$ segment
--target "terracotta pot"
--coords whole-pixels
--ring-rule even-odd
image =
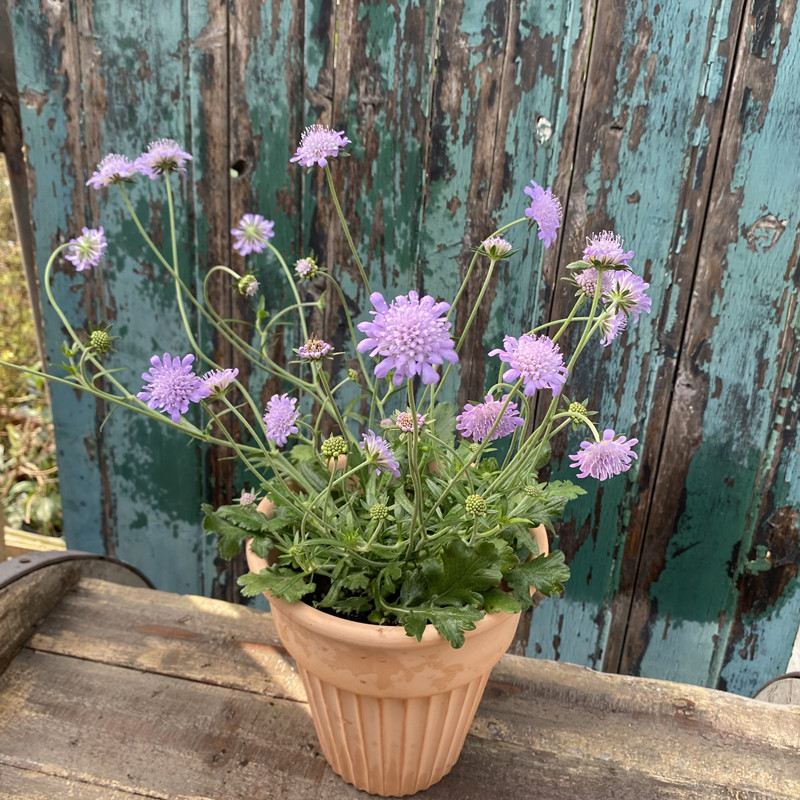
[[[513,640],[520,614],[490,613],[465,634],[465,644],[456,650],[429,625],[419,643],[399,626],[365,624],[335,617],[301,602],[290,604],[268,595],[277,631],[283,644],[296,663],[308,696],[312,717],[323,752],[332,769],[346,781],[367,792],[385,796],[403,796],[424,790],[446,775],[458,759],[490,673]],[[255,556],[247,546],[249,568],[258,573],[268,562]],[[547,533],[542,525],[534,531],[542,552],[548,552]]]

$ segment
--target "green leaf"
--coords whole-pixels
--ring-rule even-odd
[[[493,588],[483,594],[484,602],[484,608],[487,613],[502,612],[514,614],[521,611],[521,605],[513,596],[507,592],[497,588]]]
[[[431,557],[423,561],[418,574],[411,573],[403,585],[400,597],[403,606],[419,606],[421,602],[429,601],[442,606],[480,605],[482,601],[481,592],[500,585],[504,569],[510,569],[515,560],[513,554],[507,545],[493,541],[482,541],[471,547],[459,539],[450,542],[442,549],[437,557]],[[497,547],[504,548],[501,553]]]
[[[306,595],[314,591],[316,587],[314,583],[307,580],[307,576],[290,568],[273,565],[271,567],[263,570],[259,573],[248,573],[239,577],[237,582],[244,596],[254,596],[266,591],[290,603],[296,602]]]
[[[524,609],[531,606],[530,585],[547,597],[562,592],[564,588],[563,583],[570,577],[570,569],[566,566],[563,552],[555,551],[546,556],[539,556],[531,560],[519,564],[505,576],[506,582]]]
[[[241,542],[247,538],[262,536],[268,528],[269,521],[267,517],[253,507],[240,505],[222,506],[216,509],[207,504],[203,504],[202,509],[205,515],[203,526],[206,533],[219,536],[218,547],[221,558],[230,559],[241,551]]]
[[[436,437],[445,442],[452,442],[455,436],[456,418],[456,410],[452,403],[446,402],[436,403],[435,418],[433,424],[433,429]]]
[[[591,265],[584,261],[578,261],[572,262],[565,267],[569,270],[581,269],[585,269],[590,267]]]
[[[464,643],[464,631],[475,629],[475,623],[484,616],[483,610],[472,607],[442,607],[430,605],[415,608],[411,610],[404,620],[404,627],[407,634],[415,637],[420,640],[428,621],[433,624],[437,631],[441,635],[455,648],[461,647]]]

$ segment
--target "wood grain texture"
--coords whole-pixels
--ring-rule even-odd
[[[115,586],[96,580],[81,580],[0,678],[0,796],[39,800],[42,796],[84,797],[213,798],[352,798],[364,796],[334,776],[319,753],[303,695],[286,690],[291,661],[271,646],[275,634],[268,614],[209,599]],[[591,800],[608,796],[635,799],[741,798],[788,800],[800,792],[800,708],[771,705],[701,688],[599,673],[566,664],[506,656],[494,670],[462,755],[452,773],[424,796],[439,800],[516,797],[535,789],[553,799]]]
[[[796,4],[783,4],[777,17],[760,18],[757,3],[745,16],[713,183],[670,410],[648,532],[621,667],[623,671],[647,673],[654,669],[677,681],[706,674],[705,682],[751,695],[760,684],[759,678],[782,674],[791,654],[800,606],[798,558],[796,447],[797,399],[797,204],[800,188],[797,171],[785,172],[778,157],[784,140],[785,108],[795,90],[799,40],[791,35]]]

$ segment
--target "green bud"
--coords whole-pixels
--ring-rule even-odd
[[[359,373],[354,369],[348,369],[348,379],[356,384],[360,383],[359,377]]]
[[[99,354],[104,354],[108,353],[112,345],[112,340],[106,330],[96,330],[91,332],[89,343]]]
[[[528,495],[533,497],[537,497],[543,495],[542,489],[538,485],[534,484],[529,484],[524,487],[524,492]]]
[[[371,519],[376,520],[382,520],[387,518],[389,512],[388,508],[385,504],[381,503],[376,503],[370,507],[369,512]]]
[[[487,506],[486,502],[482,496],[475,494],[470,494],[465,501],[465,508],[468,513],[474,516],[480,516],[485,514]]]
[[[345,439],[341,436],[331,436],[321,444],[321,453],[328,458],[334,458],[347,453],[347,444]]]

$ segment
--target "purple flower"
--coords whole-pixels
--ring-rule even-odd
[[[279,396],[275,393],[267,404],[263,419],[265,426],[267,438],[275,442],[278,447],[284,447],[289,435],[297,433],[299,429],[295,424],[299,417],[299,412],[295,409],[297,398],[290,398],[285,393]]]
[[[497,236],[493,236],[484,240],[481,244],[481,248],[488,257],[497,260],[502,259],[511,253],[512,247],[510,243],[502,237]]]
[[[306,257],[298,260],[295,264],[295,270],[297,275],[302,279],[312,280],[316,275],[318,270],[318,265],[313,257]]]
[[[546,190],[534,181],[531,181],[531,187],[525,187],[524,192],[532,198],[531,204],[525,211],[525,215],[534,219],[539,227],[538,239],[544,240],[544,246],[548,248],[557,236],[556,232],[562,221],[562,207],[560,201],[553,195],[550,186]]]
[[[327,164],[327,159],[337,157],[340,149],[351,143],[349,139],[344,135],[344,131],[335,131],[319,124],[315,124],[305,129],[295,155],[291,158],[289,162],[298,162],[303,166],[312,167],[315,163],[324,168]]]
[[[318,338],[316,335],[312,334],[303,346],[299,348],[297,352],[301,358],[309,360],[321,360],[331,352],[333,348],[332,344],[326,342]]]
[[[651,285],[645,282],[641,277],[627,270],[618,270],[611,272],[611,284],[605,295],[609,303],[609,310],[620,312],[633,317],[634,322],[638,321],[640,313],[645,312],[649,313],[651,308],[651,298],[647,297],[644,292]]]
[[[519,415],[516,403],[510,402],[500,417],[507,395],[503,395],[502,400],[494,400],[491,394],[486,394],[485,402],[475,405],[465,404],[463,413],[457,417],[457,428],[465,438],[470,438],[475,442],[484,442],[498,418],[500,419],[490,438],[490,441],[510,435],[519,426],[523,425],[524,421]]]
[[[606,268],[624,266],[628,266],[628,261],[634,257],[634,251],[625,252],[623,248],[623,241],[620,236],[615,234],[611,231],[603,231],[599,234],[593,234],[591,238],[587,238],[587,246],[583,253],[582,260],[596,266]]]
[[[260,253],[265,249],[269,240],[274,237],[274,222],[267,220],[262,216],[257,214],[245,214],[241,219],[237,228],[230,230],[236,240],[232,248],[237,251],[244,257],[252,252]]]
[[[386,428],[395,428],[406,434],[414,430],[414,423],[412,413],[407,410],[403,412],[395,411],[392,418],[382,420],[381,425]],[[417,430],[422,429],[426,422],[424,415],[417,413]]]
[[[192,160],[192,156],[184,150],[172,139],[160,139],[150,143],[146,151],[138,157],[134,163],[136,171],[154,180],[165,174],[175,171],[186,174],[186,161]]]
[[[372,430],[362,435],[363,440],[359,445],[364,452],[368,460],[376,465],[376,472],[379,476],[382,471],[387,471],[396,477],[400,477],[399,463],[394,457],[390,447],[382,437],[375,434]]]
[[[117,154],[109,154],[104,157],[86,184],[97,190],[103,187],[124,182],[130,182],[137,171],[136,164],[124,156]]]
[[[573,276],[576,282],[586,296],[593,298],[597,287],[598,271],[595,267],[591,267],[580,271]],[[611,272],[603,270],[601,272],[601,297],[607,294],[611,287]]]
[[[459,360],[449,333],[451,323],[443,316],[450,308],[449,304],[442,302],[436,303],[432,297],[427,295],[420,300],[418,293],[412,290],[405,296],[397,296],[389,307],[380,293],[375,292],[369,297],[376,310],[371,312],[375,320],[359,323],[357,328],[368,336],[356,346],[361,353],[371,350],[370,356],[385,356],[375,367],[374,373],[377,378],[386,377],[391,370],[395,370],[392,380],[394,385],[400,385],[404,378],[410,379],[419,374],[424,385],[439,382],[439,376],[432,365],[442,364],[444,359],[454,364]]]
[[[603,335],[601,339],[601,345],[607,346],[618,337],[621,332],[627,327],[627,318],[623,312],[619,312],[616,314],[605,318],[600,324],[600,329]]]
[[[231,369],[213,370],[206,373],[202,376],[202,380],[205,386],[209,389],[211,394],[219,396],[223,395],[236,378],[238,374],[238,367]]]
[[[259,288],[259,283],[253,274],[248,273],[237,280],[235,286],[240,295],[250,297],[255,295]]]
[[[256,502],[257,498],[257,494],[243,490],[239,499],[240,505],[251,505]]]
[[[638,443],[637,439],[626,440],[623,435],[616,436],[614,431],[610,429],[605,429],[602,441],[585,441],[581,443],[579,453],[569,456],[574,463],[570,465],[580,470],[577,475],[578,479],[591,476],[599,480],[603,480],[626,471],[630,468],[631,458],[639,458],[631,448]]]
[[[173,422],[179,422],[181,414],[186,413],[190,402],[197,402],[209,396],[211,391],[193,371],[191,366],[195,357],[190,354],[182,358],[176,357],[172,358],[169,353],[163,353],[163,360],[156,355],[151,358],[151,369],[141,376],[147,383],[136,397],[147,403],[148,407],[155,410],[163,410],[171,416]]]
[[[95,267],[100,263],[107,246],[103,228],[93,229],[83,227],[81,236],[71,240],[68,245],[65,258],[75,266],[76,271],[83,271]]]
[[[504,350],[496,349],[490,352],[488,356],[499,355],[500,359],[512,367],[503,374],[504,381],[523,379],[525,395],[533,395],[536,390],[542,388],[550,388],[555,396],[559,394],[567,376],[567,371],[559,347],[547,337],[525,334],[518,339],[508,336],[504,338]]]

